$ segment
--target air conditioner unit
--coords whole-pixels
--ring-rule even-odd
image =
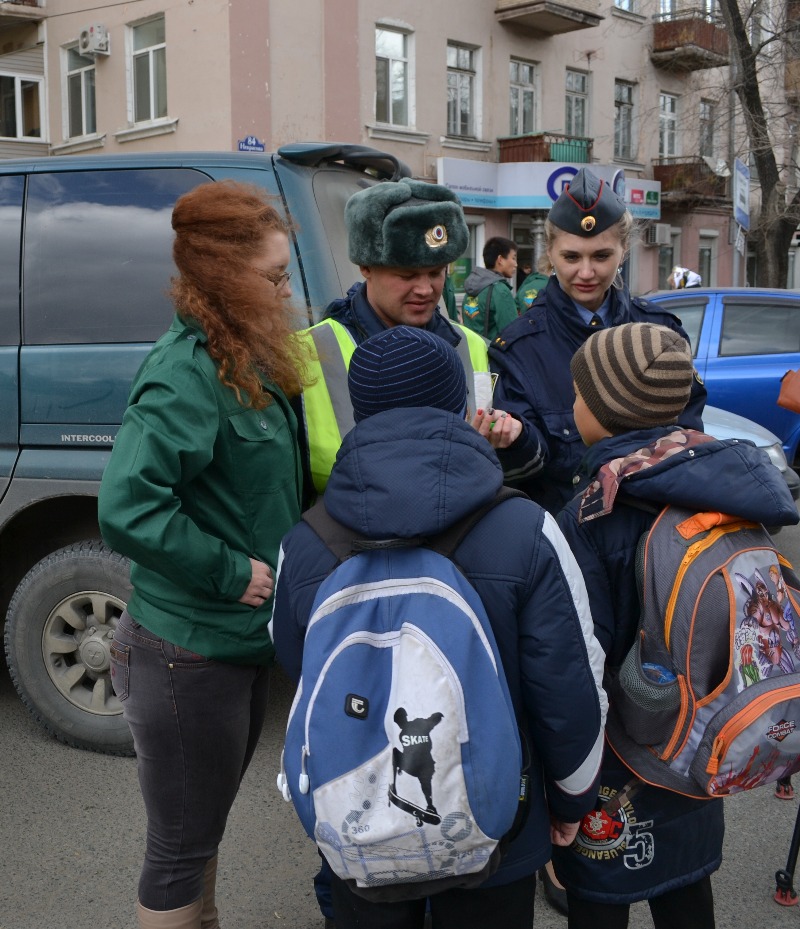
[[[106,55],[110,54],[110,42],[107,28],[101,24],[92,24],[82,29],[79,35],[78,50],[80,54],[85,56]]]
[[[667,223],[652,223],[647,227],[645,237],[645,244],[649,246],[668,246],[671,241],[671,226]]]

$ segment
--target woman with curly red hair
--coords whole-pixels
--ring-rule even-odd
[[[296,420],[288,398],[300,392],[305,368],[292,339],[288,226],[259,188],[226,181],[201,185],[178,200],[173,211],[174,257],[179,274],[171,288],[176,314],[168,332],[157,342],[135,378],[128,407],[100,488],[99,513],[104,541],[131,559],[132,594],[117,629],[112,650],[112,680],[133,736],[148,823],[145,858],[138,889],[137,915],[140,929],[214,929],[219,926],[214,898],[217,852],[229,812],[264,722],[273,649],[268,630],[280,537],[301,517],[302,479]]]

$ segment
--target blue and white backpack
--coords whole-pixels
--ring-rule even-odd
[[[435,540],[369,542],[332,520],[321,501],[303,517],[341,561],[318,589],[306,633],[300,683],[290,712],[278,784],[286,800],[291,799],[308,835],[313,838],[334,872],[367,899],[387,901],[422,897],[448,888],[476,886],[496,870],[509,832],[520,828],[527,790],[519,732],[493,633],[478,594],[447,556],[480,518],[500,500],[519,493],[505,490],[489,505]]]

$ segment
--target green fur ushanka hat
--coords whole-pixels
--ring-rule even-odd
[[[345,208],[345,221],[349,238],[349,258],[355,265],[417,268],[446,265],[460,257],[468,248],[469,232],[458,197],[448,187],[409,179],[382,182],[358,192],[350,197]]]

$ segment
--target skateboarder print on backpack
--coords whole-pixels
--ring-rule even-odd
[[[390,802],[414,816],[419,827],[424,821],[437,826],[442,820],[433,803],[432,790],[432,782],[435,769],[430,732],[444,718],[442,713],[438,712],[427,718],[409,720],[407,712],[402,706],[394,714],[394,721],[401,729],[399,738],[404,750],[394,747],[392,758],[393,780],[389,793]],[[427,805],[425,809],[399,794],[397,790],[397,776],[399,772],[417,778]]]

